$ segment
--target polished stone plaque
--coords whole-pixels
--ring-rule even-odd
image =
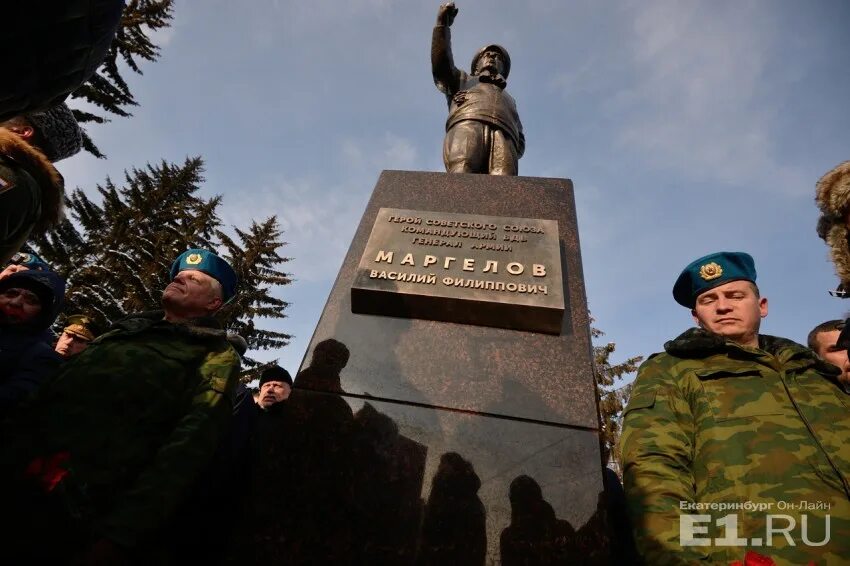
[[[380,208],[358,267],[354,284],[351,290],[352,312],[473,324],[556,334],[560,332],[565,308],[558,224],[556,220],[490,216],[389,208]]]

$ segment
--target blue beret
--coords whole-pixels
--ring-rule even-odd
[[[749,254],[742,252],[717,252],[702,257],[692,262],[681,272],[673,288],[674,299],[683,306],[693,309],[698,296],[706,291],[732,281],[744,280],[756,283],[756,272],[753,259]]]
[[[44,260],[34,253],[18,252],[8,261],[10,265],[15,264],[24,266],[31,270],[45,271],[50,269],[49,265]]]
[[[198,270],[214,278],[221,284],[223,291],[223,298],[226,302],[234,296],[238,278],[232,267],[224,260],[210,251],[201,249],[189,249],[182,253],[173,263],[170,270],[170,277],[172,281],[181,270]]]

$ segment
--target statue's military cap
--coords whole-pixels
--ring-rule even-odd
[[[170,277],[172,281],[180,271],[189,270],[198,270],[216,279],[222,286],[224,300],[228,301],[235,295],[235,291],[238,280],[237,274],[227,262],[215,254],[207,250],[199,249],[189,249],[182,253],[173,263],[170,270]]]
[[[49,266],[44,260],[34,253],[18,252],[9,260],[9,264],[21,265],[27,267],[28,269],[42,271],[51,269]]]
[[[749,254],[742,252],[717,252],[702,257],[690,263],[680,274],[673,288],[674,299],[683,306],[693,309],[696,303],[696,298],[701,294],[711,289],[732,281],[744,280],[756,283],[756,272],[753,259]]]
[[[484,53],[488,51],[493,51],[498,53],[501,55],[504,62],[504,71],[502,74],[505,79],[507,79],[510,72],[511,64],[510,56],[505,48],[496,44],[492,44],[482,47],[474,56],[471,65],[471,73],[476,75],[476,70],[479,60]]]

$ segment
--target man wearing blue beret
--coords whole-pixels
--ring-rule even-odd
[[[682,271],[673,287],[674,300],[690,310],[697,325],[664,345],[665,352],[653,355],[640,367],[624,417],[621,445],[625,490],[638,548],[648,565],[749,562],[754,553],[769,557],[776,565],[817,564],[845,564],[850,550],[850,397],[839,383],[839,369],[823,361],[810,350],[789,340],[759,333],[761,319],[769,313],[767,299],[760,296],[752,256],[741,252],[718,252],[695,260]]]
[[[212,315],[235,294],[237,275],[227,262],[207,250],[191,249],[180,255],[171,267],[171,282],[162,293],[163,310],[133,315],[120,321],[67,364],[26,410],[19,413],[7,426],[0,447],[0,486],[3,491],[3,524],[19,526],[11,536],[11,563],[69,563],[78,558],[85,563],[112,563],[129,556],[140,559],[159,544],[159,537],[202,469],[207,465],[231,416],[231,399],[241,359]],[[51,545],[34,544],[44,531],[51,533]]]

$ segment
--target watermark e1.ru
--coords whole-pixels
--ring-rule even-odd
[[[774,537],[782,535],[789,546],[796,546],[798,541],[807,546],[824,546],[830,542],[830,515],[811,519],[823,523],[824,540],[812,541],[809,537],[809,515],[801,514],[799,526],[794,516],[781,513],[766,513],[765,518],[765,532],[763,537],[743,538],[738,536],[738,514],[730,513],[714,520],[714,525],[723,528],[723,537],[711,538],[707,536],[713,515],[705,514],[680,514],[680,545],[685,546],[748,546],[752,547],[773,546]],[[706,503],[681,501],[678,509],[686,511],[710,511],[723,512],[731,510],[762,513],[776,510],[806,511],[827,510],[831,507],[830,503],[805,501],[791,502],[736,502],[730,503],[716,502]]]

